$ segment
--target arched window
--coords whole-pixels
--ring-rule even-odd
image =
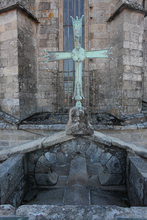
[[[72,21],[70,17],[70,16],[75,17],[77,16],[80,17],[83,15],[84,15],[84,0],[64,0],[63,11],[64,9],[63,23],[63,27],[64,47],[64,51],[72,51],[74,45],[73,44],[73,34]],[[74,87],[74,64],[72,60],[65,60],[64,63],[63,67],[64,73],[64,101],[65,109],[68,109],[74,105],[72,104],[74,104],[72,99]],[[82,47],[84,47],[84,22],[83,25],[83,43]]]

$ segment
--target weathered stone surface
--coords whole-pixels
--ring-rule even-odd
[[[24,158],[24,156],[22,155],[18,155],[10,158],[2,164],[0,166],[0,189],[1,193],[0,196],[0,200],[1,204],[3,204],[7,203],[16,206],[20,205],[24,194],[26,182],[25,177]]]
[[[109,171],[109,172],[114,174],[119,173],[117,174],[123,173],[123,170],[121,166],[121,162],[119,160],[116,156],[112,156],[110,159],[110,161],[109,159],[106,165],[106,166]]]
[[[47,189],[49,190],[44,189],[40,190],[35,199],[34,199],[28,203],[26,204],[32,205],[36,204],[41,205],[63,205],[63,203],[64,189],[62,188],[58,188],[54,189]]]
[[[63,145],[63,150],[65,153],[74,152],[73,145],[70,148],[70,143],[67,141],[72,140],[76,139],[75,138],[74,136],[70,136],[65,134],[65,132],[58,132],[56,135],[54,134],[50,136],[47,138],[43,138],[24,144],[15,147],[9,150],[1,150],[0,153],[0,161],[4,161],[5,160],[12,155],[18,153],[23,153],[32,152],[36,150],[38,150],[42,148],[46,149],[57,144],[61,143],[65,143],[67,144]],[[146,148],[138,146],[137,146],[134,144],[127,143],[117,138],[111,137],[95,131],[94,135],[92,136],[88,136],[83,138],[86,139],[86,142],[84,141],[83,149],[86,149],[89,145],[90,141],[96,142],[96,143],[108,146],[112,146],[120,148],[125,150],[129,152],[133,152],[137,154],[142,157],[147,158],[147,152]],[[78,149],[79,151],[79,146]]]
[[[69,135],[92,135],[94,131],[93,127],[92,126],[89,121],[88,117],[88,113],[86,109],[84,107],[78,108],[79,107],[74,107],[70,109],[69,115],[69,119],[66,130],[66,134]]]
[[[102,185],[118,185],[123,184],[123,176],[121,172],[121,174],[113,173],[112,173],[105,167],[101,165],[100,165],[98,169],[98,176],[99,180]],[[113,171],[115,172],[115,170]]]
[[[130,156],[129,159],[128,176],[128,183],[127,181],[128,188],[128,192],[131,206],[132,205],[139,206],[139,205],[146,206],[147,204],[147,198],[146,200],[147,192],[147,170],[147,161],[141,158],[137,157]]]
[[[36,173],[35,176],[36,184],[38,185],[45,186],[49,186],[56,185],[58,180],[58,174],[57,176],[56,172],[52,171],[50,171],[46,174],[42,173]]]
[[[36,77],[36,55],[35,53],[37,24],[35,20],[31,16],[31,14],[24,10],[16,4],[13,9],[6,11],[8,12],[1,11],[0,16],[0,22],[1,36],[0,40],[1,46],[1,58],[4,58],[1,61],[0,69],[3,73],[1,76],[1,83],[0,101],[1,109],[6,112],[16,117],[21,118],[25,117],[29,114],[35,113],[36,109],[36,103],[35,99],[37,78]]]
[[[91,59],[85,70],[85,74],[83,74],[84,82],[84,91],[86,99],[84,104],[89,107],[92,112],[97,112],[97,110],[105,112],[110,112],[116,115],[124,113],[134,113],[141,111],[142,91],[143,93],[143,100],[147,101],[147,91],[146,87],[147,83],[146,64],[146,28],[144,14],[138,11],[143,11],[142,0],[132,1],[103,0],[103,2],[94,0],[96,1],[85,2],[86,27],[85,40],[86,49],[95,50],[112,47],[112,56],[108,59]],[[9,80],[4,73],[1,77],[1,90],[0,97],[2,107],[12,112],[19,111],[19,104],[23,107],[20,109],[20,113],[27,112],[30,114],[36,110],[36,112],[43,112],[47,111],[52,112],[59,111],[63,111],[69,107],[67,99],[64,99],[66,95],[64,89],[64,74],[60,74],[63,70],[57,62],[44,63],[43,50],[48,49],[49,51],[62,50],[64,49],[62,36],[63,30],[62,14],[64,5],[57,0],[48,2],[44,0],[44,2],[32,0],[6,0],[4,1],[0,0],[0,7],[6,7],[14,3],[19,2],[37,16],[40,22],[38,29],[38,42],[35,41],[36,37],[32,33],[35,29],[33,24],[33,28],[27,28],[31,25],[20,16],[20,18],[23,22],[18,21],[20,25],[19,32],[19,44],[17,45],[17,41],[12,38],[16,25],[12,18],[12,14],[7,17],[11,20],[6,19],[0,22],[1,39],[5,42],[2,45],[1,72],[9,73]],[[106,22],[110,15],[125,2],[128,6],[137,10],[120,10],[120,12],[110,24]],[[23,77],[19,76],[20,82],[20,92],[18,86],[13,86],[19,83],[17,77],[14,77],[15,82],[12,82],[12,74],[17,75],[17,69],[15,72],[12,64],[19,68],[20,73]],[[19,47],[20,57],[17,64],[16,53],[17,46]],[[38,67],[36,70],[35,60],[36,58],[38,62]],[[19,103],[19,99],[17,92],[21,95],[20,99],[22,103]],[[15,103],[15,109],[11,109],[11,105]],[[142,78],[142,69],[144,67],[144,73]],[[38,54],[34,53],[37,47]],[[26,56],[30,53],[35,56]],[[26,29],[21,27],[25,24]],[[6,39],[10,40],[8,43]]]
[[[87,185],[88,179],[88,178],[86,159],[80,156],[77,156],[71,161],[69,174],[68,181],[68,185],[71,186],[76,184],[83,185]]]
[[[89,205],[90,203],[89,199],[90,199],[89,195],[89,191],[87,187],[85,186],[83,186],[78,184],[76,185],[75,185],[68,187],[65,189],[64,202],[65,205]]]
[[[116,192],[111,191],[107,191],[106,189],[106,191],[98,189],[94,189],[96,190],[91,190],[91,204],[94,205],[114,205],[127,207],[128,206],[127,201],[126,195],[122,192],[117,192],[118,197],[116,197]]]
[[[35,176],[36,184],[39,185],[47,186],[51,185],[55,185],[57,183],[58,177],[57,173],[54,171],[53,171],[52,167],[52,163],[55,163],[56,161],[56,155],[52,153],[48,152],[46,153],[40,157],[39,158],[36,164],[35,169]]]
[[[15,215],[15,211],[16,211],[14,207],[10,205],[0,205],[0,216],[10,216]]]
[[[76,215],[76,219],[83,220],[112,220],[116,219],[118,217],[143,218],[147,215],[147,211],[146,207],[123,208],[116,206],[65,206],[42,206],[34,205],[32,206],[22,206],[18,208],[16,212],[18,216],[26,216],[26,212],[28,217],[29,215],[29,220],[32,220],[43,219],[43,218],[47,220],[51,219],[58,220],[58,219],[63,220],[75,220]]]
[[[49,162],[51,164],[55,163],[56,161],[57,163],[56,155],[53,153],[47,152],[46,154],[45,152],[45,157]]]

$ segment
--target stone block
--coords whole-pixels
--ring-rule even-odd
[[[8,159],[8,160],[1,164],[0,167],[1,172],[0,173],[0,186],[1,194],[0,196],[1,204],[8,203],[10,200],[12,205],[18,205],[21,203],[21,199],[19,199],[20,197],[22,198],[25,188],[24,169],[23,155],[19,155]]]
[[[127,195],[126,197],[125,193],[121,192],[117,192],[117,193],[112,191],[102,190],[96,189],[98,190],[91,190],[91,204],[94,205],[100,205],[104,206],[111,205],[122,206],[127,207]]]
[[[128,180],[127,185],[128,189],[128,193],[130,201],[130,204],[133,206],[146,206],[147,204],[147,171],[146,173],[147,167],[147,161],[141,158],[136,156],[136,157],[131,156],[127,159],[129,160],[128,173]]]
[[[41,205],[45,205],[43,206],[50,205],[56,205],[60,206],[64,204],[63,203],[64,189],[62,188],[58,188],[60,189],[56,189],[44,190],[42,189],[33,200],[28,203],[29,205],[33,205],[35,204],[40,206]],[[28,213],[27,214],[28,216]],[[26,214],[25,215],[26,217]]]
[[[65,190],[64,197],[64,204],[67,205],[88,205],[90,204],[89,197],[89,191],[86,187],[78,185],[74,185],[74,186],[67,187]]]
[[[40,2],[39,5],[39,10],[43,11],[44,10],[49,10],[50,8],[50,3],[48,2]]]
[[[60,205],[62,206],[55,205],[51,206],[47,205],[46,206],[40,205],[31,205],[33,206],[28,205],[24,205],[20,207],[19,207],[16,212],[17,216],[26,216],[26,212],[29,217],[29,218],[35,220],[41,219],[44,220],[48,220],[52,219],[56,220],[60,219],[61,220],[74,220],[76,215],[76,219],[83,220],[103,220],[101,219],[109,220],[113,220],[121,217],[124,218],[133,218],[131,217],[139,218],[143,218],[147,215],[147,211],[146,207],[137,207],[125,208],[118,206],[104,206],[100,205],[100,206],[96,205],[86,206],[70,206]]]
[[[122,172],[121,174],[117,173],[113,173],[109,172],[109,170],[105,167],[101,165],[99,165],[98,174],[98,176],[99,180],[102,185],[119,185],[124,183]]]
[[[68,180],[68,185],[72,186],[73,185],[77,184],[82,185],[87,185],[88,180],[88,176],[86,164],[86,159],[80,156],[76,156],[71,162],[69,175]]]
[[[14,207],[10,205],[0,205],[0,216],[11,216],[15,215],[15,211],[16,211]]]

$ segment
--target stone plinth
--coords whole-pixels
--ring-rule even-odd
[[[88,117],[88,113],[86,109],[87,108],[81,107],[82,108],[74,107],[70,109],[69,115],[69,119],[66,129],[66,134],[69,135],[92,135],[94,132],[94,130],[92,126],[89,121]]]

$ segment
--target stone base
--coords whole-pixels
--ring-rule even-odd
[[[70,109],[69,115],[69,119],[66,129],[66,134],[69,135],[92,135],[94,132],[94,130],[88,119],[88,113],[86,109],[87,108],[82,107],[78,108],[79,107],[74,107]]]

